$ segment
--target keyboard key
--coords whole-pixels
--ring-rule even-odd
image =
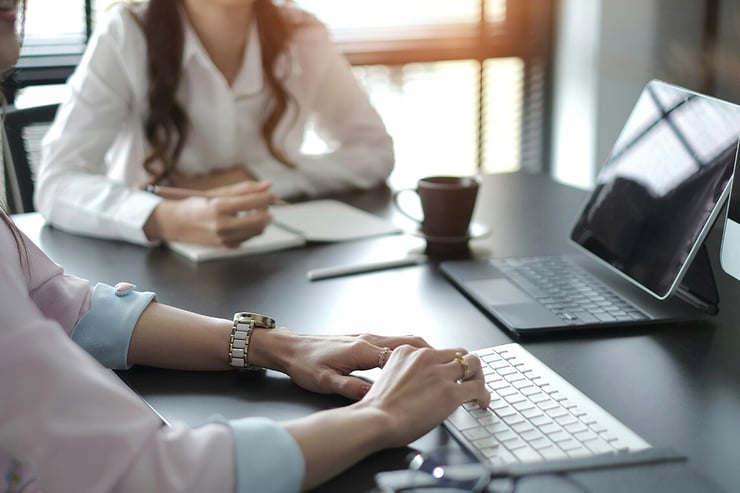
[[[518,413],[513,409],[513,407],[507,405],[507,406],[494,410],[495,413],[502,419],[508,416],[515,415]]]
[[[543,414],[544,415],[537,416],[530,419],[531,422],[536,426],[540,427],[540,429],[544,426],[552,423],[552,420],[547,416]]]
[[[529,401],[526,397],[519,393],[515,393],[517,394],[511,394],[504,397],[504,398],[508,403],[513,405],[514,404],[525,401]]]
[[[547,437],[554,442],[559,443],[568,440],[573,440],[570,434],[561,429],[547,434]]]
[[[565,430],[572,434],[576,434],[577,433],[588,429],[584,424],[579,421],[563,426]]]
[[[479,407],[468,410],[469,414],[477,419],[479,419],[490,414],[491,411],[487,410],[489,409],[482,409]]]
[[[512,431],[513,431],[523,438],[525,433],[530,433],[528,432],[536,431],[530,423],[526,421],[522,421],[511,426]]]
[[[592,455],[591,451],[586,448],[582,446],[577,447],[566,451],[569,457],[574,458],[580,458],[587,457]]]
[[[465,410],[463,408],[459,408],[448,418],[456,428],[462,431],[467,429],[474,428],[480,426],[477,420],[473,417]]]
[[[600,439],[596,439],[583,443],[589,450],[595,454],[612,453],[616,451],[609,443],[604,441]]]
[[[585,441],[593,440],[599,438],[593,431],[586,429],[588,430],[580,431],[582,432],[573,433],[573,436],[578,440],[582,442],[587,442]]]
[[[514,455],[516,456],[515,450],[523,448],[529,448],[526,442],[516,435],[514,438],[508,440],[502,441],[502,444],[509,450],[515,453]]]
[[[532,408],[521,411],[521,414],[526,418],[532,420],[535,418],[543,416],[543,413],[538,408],[534,407]],[[538,425],[533,420],[533,424]]]
[[[580,423],[578,419],[573,416],[569,414],[565,414],[565,415],[557,417],[555,417],[555,421],[559,424],[564,427],[567,425]],[[567,413],[567,410],[563,410],[564,413]]]
[[[548,435],[559,431],[562,429],[560,426],[552,422],[538,426],[539,430]]]
[[[489,433],[494,435],[498,432],[509,430],[509,426],[505,424],[505,423],[501,421],[497,421],[497,422],[491,425],[486,427]]]
[[[489,436],[488,432],[483,426],[476,428],[471,428],[467,430],[463,431],[463,435],[467,438],[472,441],[479,439],[484,438]]]
[[[513,406],[517,411],[521,412],[532,409],[536,409],[536,408],[535,404],[528,400],[524,399],[523,401],[513,404]]]
[[[578,449],[583,447],[575,440],[569,437],[569,439],[557,442],[556,443],[560,448],[566,452]]]
[[[518,436],[518,435],[513,432],[513,431],[509,429],[505,429],[505,430],[495,433],[494,434],[494,435],[499,442],[504,442],[504,441],[512,439]]]
[[[567,459],[568,455],[562,450],[555,446],[550,446],[546,448],[538,449],[538,451],[545,459],[550,460],[558,460]]]
[[[533,385],[520,389],[520,391],[523,395],[527,396],[531,399],[533,395],[541,394],[539,395],[544,395],[539,388]]]
[[[523,422],[526,420],[520,415],[518,414],[513,414],[502,418],[503,421],[510,426],[512,426],[518,423]]]
[[[544,435],[539,431],[532,428],[528,430],[520,431],[516,430],[525,441],[530,442],[537,439],[544,438]]]
[[[492,465],[506,465],[516,463],[519,461],[512,453],[507,450],[502,446],[501,446],[496,449],[496,453],[492,458]]]
[[[512,452],[516,457],[520,461],[525,463],[528,462],[537,462],[542,460],[542,457],[536,450],[525,447],[512,450]]]
[[[553,443],[549,440],[544,437],[540,438],[536,438],[529,442],[530,446],[538,450],[544,448],[553,446]]]
[[[472,440],[475,446],[480,450],[487,448],[494,448],[499,446],[499,442],[493,437],[488,435],[483,438],[477,439]]]

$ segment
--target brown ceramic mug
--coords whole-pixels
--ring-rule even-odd
[[[432,176],[419,179],[416,188],[400,189],[394,193],[394,203],[401,213],[420,224],[420,232],[429,239],[467,238],[469,228],[475,206],[479,185],[479,178],[472,176],[457,177],[453,176]],[[410,193],[416,193],[420,201],[423,217],[418,217],[403,208],[400,197]]]

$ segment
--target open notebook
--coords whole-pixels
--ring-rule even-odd
[[[324,199],[287,205],[275,206],[271,209],[274,219],[273,223],[267,227],[261,235],[251,238],[235,248],[214,247],[170,241],[167,245],[174,251],[196,262],[260,253],[300,246],[308,242],[338,242],[401,232],[400,228],[372,214],[336,200]]]

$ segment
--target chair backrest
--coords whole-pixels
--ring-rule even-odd
[[[6,197],[10,213],[34,212],[33,197],[35,182],[35,176],[40,159],[41,142],[56,114],[58,104],[49,104],[40,106],[19,108],[9,105],[4,116],[4,165]]]

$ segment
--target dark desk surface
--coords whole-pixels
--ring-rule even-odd
[[[271,314],[282,324],[298,331],[314,333],[352,333],[364,331],[386,334],[420,334],[435,346],[461,346],[471,349],[510,342],[510,336],[484,315],[446,281],[433,264],[315,282],[306,280],[306,270],[423,248],[423,241],[410,234],[338,244],[311,245],[304,248],[195,265],[164,248],[148,249],[119,242],[81,238],[41,225],[37,216],[18,216],[19,225],[70,273],[101,282],[131,281],[141,288],[158,292],[159,301],[229,319],[234,311],[248,310]],[[524,346],[653,445],[673,447],[689,456],[692,466],[731,492],[740,489],[740,363],[740,285],[722,272],[717,261],[722,221],[718,221],[707,242],[721,296],[720,313],[711,323],[594,334],[570,334],[565,337],[523,341]],[[217,413],[227,418],[260,415],[283,420],[347,402],[340,398],[311,394],[294,386],[285,376],[272,372],[260,380],[242,380],[231,372],[197,373],[156,370],[139,366],[121,375],[169,420],[183,420],[193,425]],[[566,236],[586,193],[556,183],[543,176],[514,173],[486,177],[476,209],[476,221],[492,226],[492,236],[472,243],[474,255],[497,256],[564,253],[572,250]],[[373,492],[372,474],[381,470],[404,467],[405,450],[379,452],[317,490],[324,492]],[[385,189],[338,198],[385,217],[410,230],[413,224],[392,209],[389,191]],[[424,450],[452,440],[441,426],[412,445]]]

